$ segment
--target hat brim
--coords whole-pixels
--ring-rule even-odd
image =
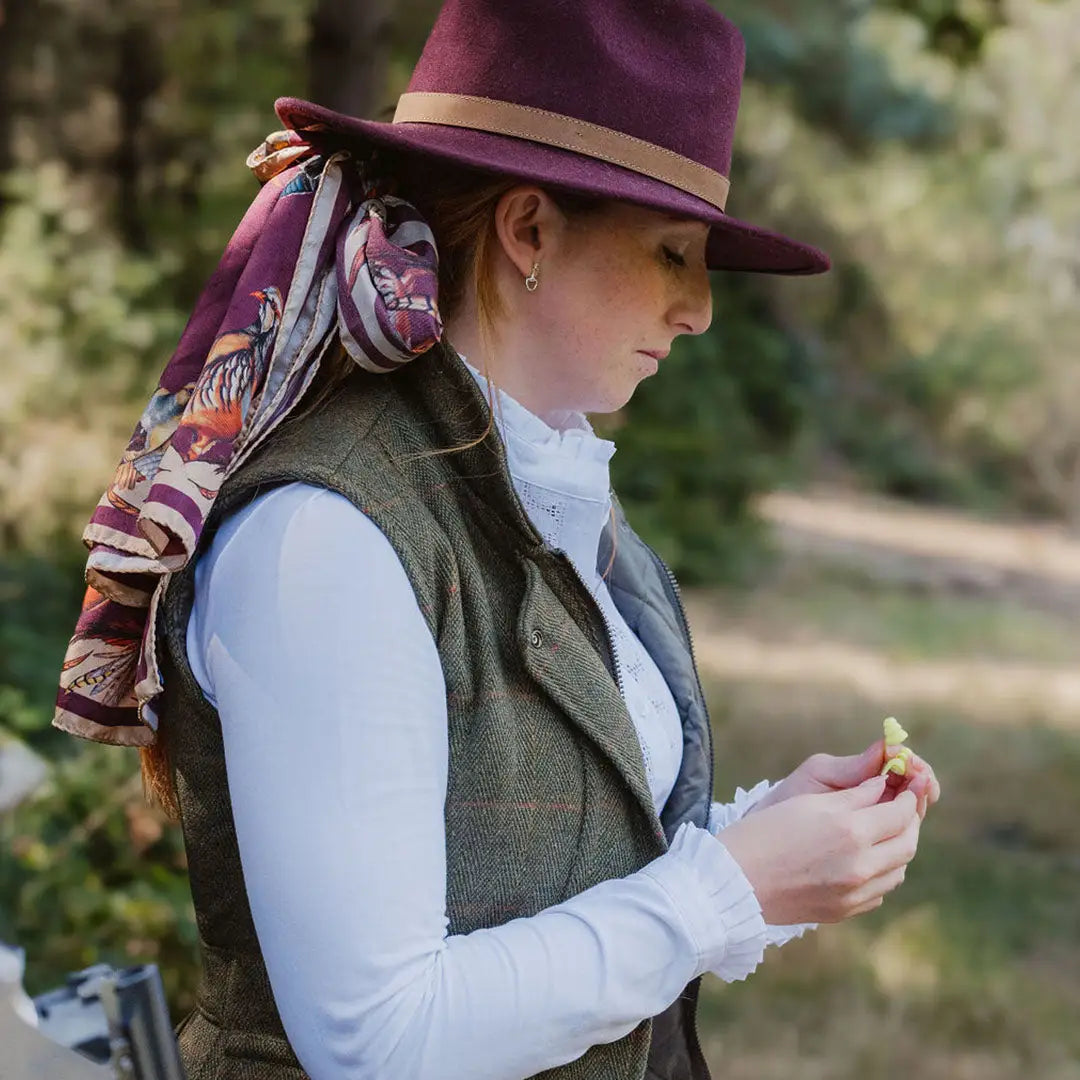
[[[360,139],[419,152],[473,167],[571,190],[629,201],[650,208],[705,222],[711,226],[705,249],[708,269],[794,275],[818,274],[830,269],[829,257],[819,249],[727,215],[709,203],[674,186],[611,163],[517,137],[446,125],[420,123],[396,124],[355,118],[297,98],[285,97],[274,102],[277,115],[286,127],[307,133],[317,143],[320,132],[333,138]]]

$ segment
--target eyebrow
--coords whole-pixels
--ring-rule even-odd
[[[657,211],[665,221],[673,225],[684,227],[692,227],[702,225],[708,227],[709,223],[700,221],[700,219],[686,217],[664,211]]]

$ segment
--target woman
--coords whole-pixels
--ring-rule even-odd
[[[743,980],[761,961],[765,945],[874,908],[901,882],[938,783],[917,757],[903,778],[882,779],[882,739],[856,757],[812,756],[784,780],[712,804],[712,739],[681,604],[670,573],[627,524],[607,484],[612,444],[595,436],[583,414],[620,409],[682,334],[702,334],[711,323],[710,269],[810,274],[828,268],[822,253],[723,214],[743,54],[739,32],[704,1],[581,0],[508,5],[488,0],[448,0],[391,125],[358,120],[287,98],[277,108],[287,127],[250,159],[266,186],[228,249],[89,529],[91,590],[66,664],[56,723],[88,737],[142,745],[148,780],[181,810],[205,969],[196,1010],[180,1026],[189,1077],[707,1078],[693,1018],[701,974]]]

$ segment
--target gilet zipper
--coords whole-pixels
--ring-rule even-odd
[[[642,541],[664,573],[669,596],[679,614],[683,633],[691,656],[695,678],[704,715],[707,735],[707,749],[709,766],[708,805],[706,812],[706,826],[708,821],[708,813],[711,806],[714,781],[714,756],[711,720],[698,670],[691,632],[677,579],[659,554],[648,544]],[[709,1077],[710,1073],[703,1052],[697,1027],[697,994],[691,1008],[687,1033],[691,1054],[704,1077]]]
[[[525,528],[545,553],[554,555],[564,561],[582,586],[601,621],[611,662],[612,670],[620,695],[625,699],[620,668],[609,623],[598,602],[565,552],[548,547],[525,510],[514,486],[501,434],[496,432],[495,451],[512,497]],[[663,571],[669,594],[680,616],[681,626],[692,660],[696,682],[706,721],[709,770],[708,800],[711,805],[714,776],[713,748],[711,722],[698,672],[692,637],[677,581],[670,569],[654,549],[642,540],[658,565]],[[701,1046],[696,1020],[696,998],[691,1012],[687,1035],[691,1054],[706,1080],[710,1074]],[[471,374],[467,372],[472,389],[476,397],[490,408],[490,404]]]
[[[681,595],[681,590],[673,573],[656,551],[648,544],[642,541],[659,567],[663,570],[668,587],[667,592],[680,617],[681,627],[692,661],[693,670],[705,720],[708,750],[709,772],[708,799],[711,806],[714,777],[714,764],[711,720],[703,688],[698,671],[692,636]]]
[[[564,562],[581,585],[595,611],[599,616],[604,633],[611,661],[612,672],[620,695],[625,701],[625,697],[621,667],[614,641],[614,636],[609,622],[603,610],[592,591],[588,586],[583,577],[565,551],[544,547],[547,552],[554,555]]]

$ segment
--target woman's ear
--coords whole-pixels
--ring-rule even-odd
[[[542,263],[558,247],[565,224],[564,217],[548,194],[539,186],[523,184],[513,188],[501,197],[495,208],[495,220],[496,230],[503,252],[523,278],[528,277],[536,263]]]

